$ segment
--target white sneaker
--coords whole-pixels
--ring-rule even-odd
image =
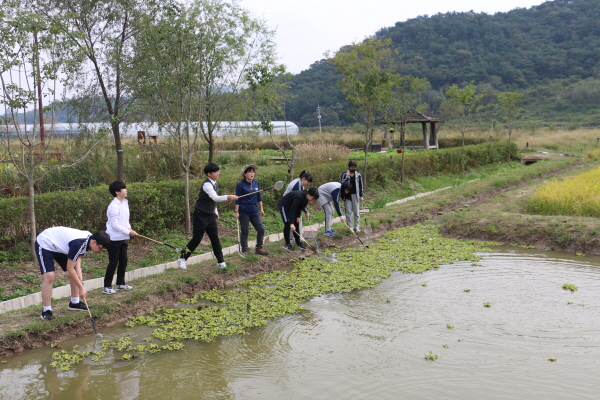
[[[110,287],[104,287],[103,291],[101,292],[104,294],[109,294],[107,295],[114,294],[116,293],[116,290],[115,290]]]
[[[217,264],[217,268],[227,268],[226,262],[222,262]]]
[[[355,230],[356,234],[357,233],[361,231],[360,227],[356,227]]]
[[[179,258],[177,261],[177,264],[179,268],[183,269],[187,269],[186,262],[187,261],[183,258]]]
[[[133,289],[133,287],[128,285],[116,285],[116,290],[126,290]]]

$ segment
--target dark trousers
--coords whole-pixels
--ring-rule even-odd
[[[279,206],[280,212],[284,226],[283,232],[284,238],[286,244],[291,244],[291,235],[293,235],[297,245],[301,245],[301,241],[299,235],[300,233],[299,228],[299,224],[297,220],[301,215],[297,215],[294,219],[293,223],[295,227],[298,234],[292,233],[290,225],[293,221],[288,221],[284,208],[280,204]]]
[[[117,271],[117,276],[116,285],[125,285],[125,274],[128,261],[127,251],[128,245],[128,240],[122,240],[120,241],[111,241],[107,248],[108,258],[109,262],[106,271],[104,281],[104,287],[111,287],[115,271]]]
[[[256,247],[262,246],[263,244],[265,229],[261,219],[260,215],[249,215],[239,214],[239,219],[241,232],[240,237],[240,244],[243,249],[248,248],[249,223],[252,223],[252,225],[257,232]]]
[[[204,213],[196,209],[193,214],[193,234],[192,238],[188,243],[186,247],[182,252],[181,256],[187,260],[200,243],[203,238],[205,231],[210,240],[214,255],[219,263],[225,262],[224,261],[222,249],[218,234],[218,228],[215,214],[210,214]]]

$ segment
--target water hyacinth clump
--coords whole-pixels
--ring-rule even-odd
[[[294,261],[294,269],[289,272],[274,271],[252,280],[238,283],[233,290],[213,290],[199,294],[183,301],[190,304],[210,302],[211,306],[198,308],[157,310],[150,315],[135,318],[126,324],[131,327],[143,324],[157,328],[150,334],[155,338],[167,341],[190,339],[206,341],[212,341],[221,336],[247,333],[249,328],[263,326],[275,318],[294,313],[303,308],[301,304],[314,297],[329,293],[345,293],[357,289],[372,288],[395,271],[410,273],[420,273],[458,260],[477,261],[481,258],[473,253],[490,250],[485,247],[492,243],[461,241],[441,237],[434,226],[415,225],[388,233],[374,246],[367,248],[348,248],[335,253],[336,263],[324,258],[308,258]]]
[[[232,289],[226,290],[216,289],[198,294],[182,302],[189,304],[201,303],[200,306],[180,309],[158,309],[145,316],[136,317],[125,324],[129,327],[144,325],[155,328],[146,340],[158,339],[167,342],[166,349],[173,344],[175,350],[181,349],[181,340],[196,340],[211,342],[220,337],[248,333],[249,329],[264,326],[273,319],[294,313],[302,309],[302,304],[314,297],[329,293],[346,293],[354,290],[371,288],[390,276],[392,272],[419,273],[461,260],[475,262],[481,258],[474,252],[490,251],[486,246],[494,243],[456,240],[441,237],[435,226],[414,225],[388,233],[369,248],[352,248],[336,251],[335,260],[309,257],[299,260],[293,260],[294,269],[288,272],[275,271],[250,280],[239,283]],[[119,351],[132,351],[131,341],[117,343]],[[151,352],[150,348],[142,348],[138,353]],[[156,344],[152,349],[160,348]]]

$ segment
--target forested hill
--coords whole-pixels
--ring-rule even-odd
[[[495,14],[454,12],[420,17],[397,23],[392,27],[382,29],[375,34],[378,39],[391,38],[394,46],[399,52],[398,69],[400,73],[428,79],[434,91],[441,90],[454,83],[459,84],[474,81],[478,84],[486,83],[497,90],[520,90],[547,83],[552,80],[577,77],[583,79],[592,77],[600,78],[600,0],[553,0],[527,9],[519,8],[508,12]],[[336,81],[339,76],[329,62],[322,60],[293,78],[293,91],[298,97],[292,106],[288,108],[288,119],[301,122],[313,113],[318,102],[328,114],[344,105],[343,97],[337,88]],[[336,113],[342,123],[349,122],[344,113]]]

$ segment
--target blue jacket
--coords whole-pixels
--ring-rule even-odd
[[[262,201],[261,193],[257,193],[239,199],[234,202],[239,206],[238,210],[240,214],[249,215],[259,215],[259,210],[258,203]],[[256,192],[260,190],[258,181],[254,180],[250,183],[245,180],[240,182],[236,186],[236,195],[241,196],[245,194]]]

